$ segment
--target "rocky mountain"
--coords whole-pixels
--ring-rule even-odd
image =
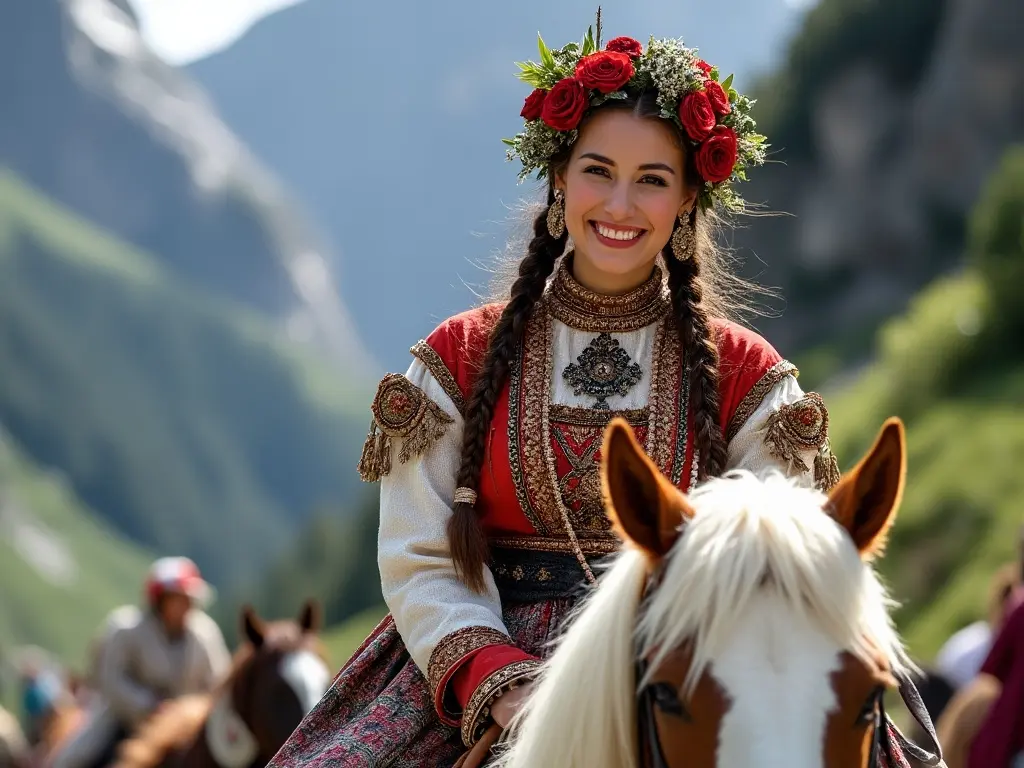
[[[727,235],[751,277],[781,290],[784,302],[766,302],[776,317],[757,320],[757,327],[788,354],[840,338],[853,356],[862,356],[880,319],[901,309],[910,295],[957,260],[967,207],[1007,143],[1021,136],[1024,68],[1015,35],[1024,6],[1005,0],[823,0],[804,15],[780,3],[730,3],[725,24],[721,7],[604,5],[606,29],[646,39],[649,33],[683,36],[761,99],[754,110],[773,146],[772,164],[753,173],[745,195],[781,216],[745,218]],[[500,253],[521,197],[532,197],[533,187],[516,187],[497,140],[518,130],[518,103],[526,88],[515,81],[512,61],[533,57],[536,28],[551,42],[574,38],[592,17],[593,9],[581,1],[549,6],[531,0],[507,9],[496,24],[494,6],[456,2],[426,7],[390,1],[367,6],[310,0],[262,21],[231,49],[190,66],[232,126],[295,190],[338,242],[343,295],[362,333],[390,368],[407,364],[406,348],[438,320],[475,300],[464,284],[483,289],[490,275],[476,264]]]
[[[533,185],[519,186],[500,139],[519,130],[521,101],[529,89],[516,79],[514,61],[536,57],[538,29],[551,45],[580,38],[595,18],[596,3],[586,0],[551,3],[527,0],[504,6],[455,0],[430,4],[399,0],[366,4],[309,0],[261,21],[230,49],[189,66],[189,72],[207,89],[228,124],[296,193],[337,244],[341,292],[362,337],[389,369],[403,370],[409,361],[407,348],[442,319],[476,301],[473,290],[486,290],[491,262],[519,223],[517,206],[534,195]],[[604,35],[681,36],[748,85],[753,73],[773,67],[782,40],[791,33],[800,15],[784,0],[730,0],[727,9],[694,3],[624,2],[603,3]]]
[[[748,187],[751,198],[792,216],[756,219],[736,235],[736,246],[753,252],[768,265],[783,265],[781,284],[787,300],[783,318],[763,324],[775,341],[788,348],[842,341],[856,347],[871,338],[870,329],[881,319],[903,309],[909,296],[961,259],[968,211],[1008,145],[1024,138],[1024,52],[1015,32],[1024,22],[1024,4],[1004,0],[912,0],[897,4],[874,0],[824,0],[809,15],[779,71],[759,87],[761,121],[781,162],[759,170]]]
[[[162,63],[146,49],[127,0],[16,0],[0,5],[0,70],[8,74],[0,79],[0,162],[49,196],[122,239],[156,255],[173,272],[227,298],[272,316],[297,339],[313,341],[352,367],[373,367],[336,292],[328,242],[280,183],[222,121],[203,91],[185,74]]]

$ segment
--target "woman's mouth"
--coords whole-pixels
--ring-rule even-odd
[[[615,248],[628,248],[634,245],[646,234],[647,230],[633,227],[614,226],[602,222],[590,221],[591,226],[599,241],[604,245]]]

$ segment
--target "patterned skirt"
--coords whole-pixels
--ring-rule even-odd
[[[466,750],[458,729],[443,724],[436,713],[429,684],[409,655],[390,615],[380,623],[335,678],[330,689],[306,717],[267,768],[443,768],[452,766]],[[575,602],[569,597],[540,602],[512,603],[503,608],[504,622],[514,642],[528,653],[544,657],[557,630]]]

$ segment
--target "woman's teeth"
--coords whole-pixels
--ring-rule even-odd
[[[608,228],[600,224],[595,223],[596,230],[603,236],[610,239],[625,241],[636,239],[645,231],[641,229],[631,229],[625,230]]]

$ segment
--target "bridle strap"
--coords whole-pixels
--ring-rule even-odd
[[[925,733],[929,741],[928,748],[924,748],[910,741],[894,723],[892,729],[902,750],[924,766],[928,768],[947,768],[942,756],[942,751],[933,722],[913,681],[905,675],[897,675],[901,697],[912,716]]]

